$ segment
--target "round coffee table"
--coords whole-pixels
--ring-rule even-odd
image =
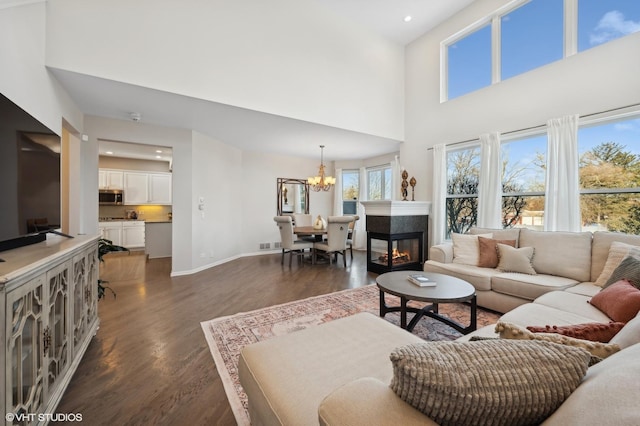
[[[401,312],[401,327],[409,331],[413,330],[418,321],[425,315],[444,323],[464,334],[467,334],[477,329],[477,309],[475,289],[472,285],[461,279],[443,274],[419,271],[395,271],[379,275],[376,280],[380,293],[380,316],[384,317],[388,312]],[[456,303],[458,302],[469,302],[471,306],[470,319],[470,325],[466,327],[446,317],[439,315],[438,310],[438,303]],[[406,278],[411,274],[420,274],[426,276],[431,281],[437,282],[435,287],[421,287],[411,282]],[[385,301],[385,292],[400,297],[401,306],[388,306]],[[407,306],[407,302],[411,300],[432,303],[421,308]],[[415,314],[407,325],[407,311]]]

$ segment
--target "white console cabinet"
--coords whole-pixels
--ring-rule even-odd
[[[5,260],[0,266],[0,313],[5,322],[0,333],[5,348],[0,354],[0,377],[5,387],[4,397],[0,402],[4,412],[6,424],[44,424],[39,414],[54,413],[57,406],[91,339],[98,329],[97,294],[98,267],[97,250],[97,236],[81,236],[71,239],[50,235],[45,242],[0,253],[0,258]],[[8,421],[8,414],[14,415],[14,422]]]

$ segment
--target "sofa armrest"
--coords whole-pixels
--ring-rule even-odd
[[[365,377],[348,383],[329,394],[321,403],[318,410],[319,421],[321,426],[338,426],[347,425],[351,426],[388,425],[396,424],[406,426],[419,425],[423,426],[438,425],[434,421],[399,398],[388,385],[375,378]]]
[[[442,263],[453,263],[453,243],[442,243],[444,244],[435,245],[430,248],[429,253],[429,259]]]

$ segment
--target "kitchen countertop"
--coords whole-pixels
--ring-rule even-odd
[[[146,220],[145,223],[148,224],[165,223],[172,223],[172,221],[170,220]]]

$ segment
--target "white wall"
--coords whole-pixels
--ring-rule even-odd
[[[549,118],[572,114],[590,114],[640,102],[640,32],[593,48],[573,56],[444,103],[440,103],[439,87],[440,83],[440,42],[508,2],[507,0],[478,0],[467,8],[411,44],[406,48],[406,115],[405,142],[401,148],[402,164],[412,173],[417,173],[416,200],[431,200],[431,152],[426,149],[438,143],[450,143],[475,138],[483,133],[495,131],[504,132],[545,124]]]
[[[403,120],[404,48],[369,32],[326,9],[320,2],[309,0],[189,0],[113,0],[109,1],[49,0],[47,11],[47,65],[71,71],[222,103],[384,137],[403,140]]]

